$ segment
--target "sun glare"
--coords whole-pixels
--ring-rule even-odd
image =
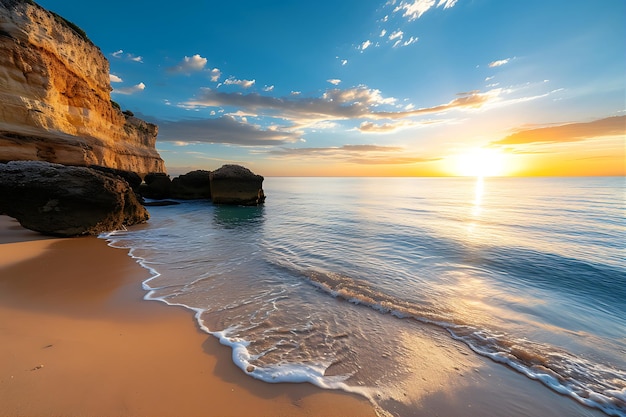
[[[506,156],[500,151],[496,149],[484,148],[476,148],[464,154],[458,155],[455,162],[455,174],[462,176],[484,177],[495,176],[501,176],[506,175]]]

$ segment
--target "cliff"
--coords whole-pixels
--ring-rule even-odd
[[[0,0],[0,104],[0,162],[15,160],[41,160],[68,165],[88,166],[97,165],[137,173],[142,176],[150,172],[165,172],[165,166],[155,147],[158,128],[137,118],[124,114],[112,104],[110,96],[109,63],[97,46],[93,44],[79,28],[28,0]]]

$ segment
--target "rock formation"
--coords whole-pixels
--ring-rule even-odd
[[[139,188],[139,192],[143,197],[151,199],[165,199],[171,197],[171,179],[166,173],[149,173],[144,178],[144,183],[141,184]]]
[[[174,178],[171,183],[171,198],[180,199],[207,199],[211,198],[210,178],[210,171],[202,170],[196,170]]]
[[[69,165],[85,166],[96,165],[137,173],[142,176],[150,172],[165,172],[164,163],[155,148],[158,127],[134,117],[129,111],[125,115],[110,99],[109,64],[99,48],[92,44],[83,32],[71,23],[28,0],[0,0],[0,124],[0,162],[15,160],[42,160]]]
[[[158,200],[169,199],[189,200],[194,199],[211,199],[214,204],[253,205],[263,204],[265,197],[262,187],[264,177],[253,173],[248,169],[239,165],[225,165],[215,171],[196,170],[170,180],[168,174],[158,173],[151,173],[145,176],[144,181],[139,188],[139,194],[146,198]],[[148,205],[156,205],[154,201]]]
[[[0,165],[0,212],[15,218],[26,228],[46,234],[58,236],[96,235],[106,231],[117,230],[127,226],[147,221],[150,215],[138,201],[132,189],[126,181],[115,175],[84,167],[73,167],[39,161],[18,161]]]
[[[256,175],[246,168],[238,165],[225,165],[210,173],[211,198],[214,203],[219,204],[254,205],[263,204],[265,197],[262,187],[264,178],[260,175]]]

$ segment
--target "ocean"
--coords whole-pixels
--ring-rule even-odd
[[[436,329],[441,336],[432,343],[461,342],[475,355],[490,359],[584,405],[614,416],[626,416],[626,182],[624,178],[265,178],[266,204],[258,207],[217,206],[207,201],[188,201],[176,206],[150,207],[151,219],[147,224],[103,235],[111,246],[131,249],[129,253],[153,274],[144,284],[147,298],[193,309],[200,327],[233,349],[233,360],[248,376],[269,382],[309,382],[318,386],[363,394],[393,416],[392,404],[401,401],[420,353],[411,347],[411,339],[429,337],[424,328]]]

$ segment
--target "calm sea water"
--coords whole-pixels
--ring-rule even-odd
[[[150,207],[151,219],[147,225],[105,236],[113,246],[128,248],[154,276],[143,284],[150,298],[196,310],[199,326],[233,348],[233,360],[246,374],[270,382],[310,382],[319,386],[359,392],[384,404],[385,391],[401,385],[412,351],[406,347],[407,334],[418,332],[426,323],[444,329],[446,337],[463,342],[476,353],[542,382],[546,387],[614,416],[626,416],[626,186],[624,178],[458,179],[428,178],[265,178],[264,187],[268,199],[263,207],[215,206],[205,201],[187,202],[177,206]]]

